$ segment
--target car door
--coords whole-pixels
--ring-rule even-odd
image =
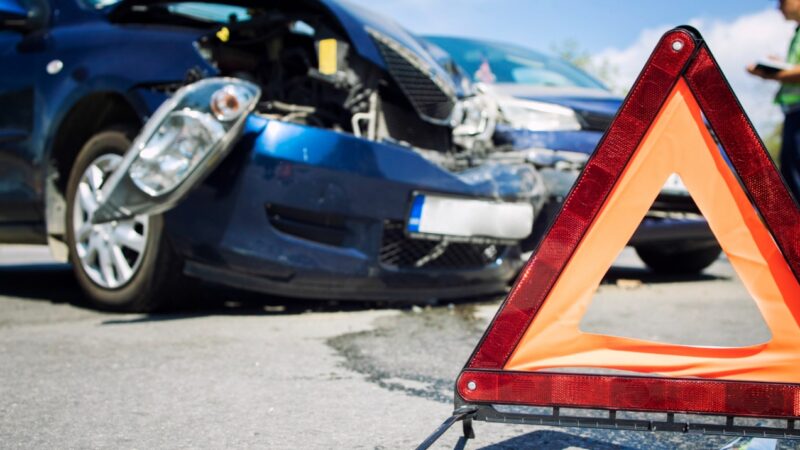
[[[43,57],[44,21],[40,18],[33,22],[31,18],[47,10],[45,0],[7,0],[0,5],[0,79],[0,155],[0,226],[33,224],[42,220],[41,202],[43,190],[38,168],[41,158],[32,144],[33,139],[36,95],[35,81],[38,77],[38,70],[44,71]],[[24,12],[24,16],[20,15],[19,10]]]

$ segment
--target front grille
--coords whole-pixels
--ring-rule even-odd
[[[455,95],[447,93],[443,81],[437,80],[430,75],[431,71],[426,69],[426,64],[413,54],[405,49],[399,44],[377,32],[371,32],[386,63],[389,73],[410,101],[419,114],[426,118],[439,122],[448,120],[455,105]]]
[[[408,238],[405,234],[403,222],[387,221],[384,225],[384,229],[380,252],[380,262],[386,265],[401,268],[473,269],[484,267],[493,263],[505,253],[506,246],[489,244],[451,243],[444,241],[434,241]]]

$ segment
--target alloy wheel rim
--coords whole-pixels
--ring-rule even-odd
[[[100,191],[104,183],[122,160],[122,156],[115,154],[104,154],[95,159],[85,170],[80,179],[75,194],[72,219],[73,223],[75,250],[83,270],[92,281],[99,286],[108,289],[113,289],[125,286],[135,275],[139,269],[146,250],[149,216],[145,215],[136,216],[132,219],[115,221],[101,224],[91,224],[90,219],[100,202]]]

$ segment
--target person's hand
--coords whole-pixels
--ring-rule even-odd
[[[771,80],[775,80],[777,77],[777,73],[765,71],[759,68],[757,68],[756,64],[751,64],[746,67],[747,71],[752,74],[763,79]]]

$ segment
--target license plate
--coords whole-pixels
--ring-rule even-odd
[[[451,197],[423,194],[416,194],[412,202],[412,206],[407,223],[407,231],[412,235],[421,235],[462,238],[485,238],[507,240],[519,240],[528,237],[532,230],[534,214],[533,207],[530,203],[515,203]]]

